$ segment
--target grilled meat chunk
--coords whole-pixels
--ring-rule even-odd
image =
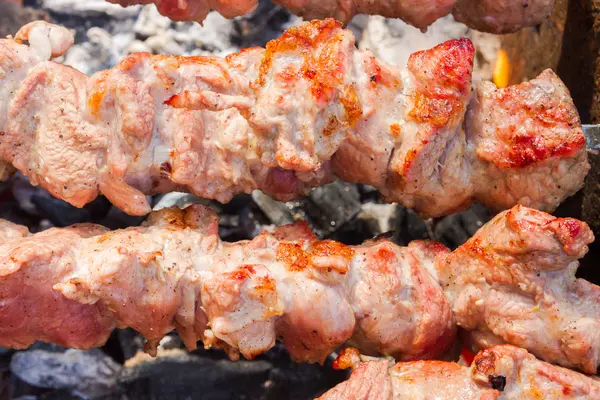
[[[452,304],[457,324],[467,332],[474,349],[483,349],[496,344],[507,343],[524,348],[543,360],[578,369],[593,375],[600,364],[600,287],[575,277],[579,259],[588,251],[587,245],[595,239],[588,225],[572,218],[556,218],[544,213],[519,206],[498,215],[476,233],[472,238],[443,260],[436,262],[437,278]]]
[[[81,207],[101,193],[129,214],[144,215],[151,209],[144,194],[179,190],[226,202],[235,194],[260,189],[280,200],[290,200],[336,178],[377,186],[386,200],[400,203],[427,216],[440,216],[463,209],[476,199],[499,211],[519,203],[548,212],[581,187],[589,166],[579,116],[565,86],[552,71],[546,71],[533,81],[501,90],[483,82],[471,93],[471,77],[474,49],[467,39],[448,41],[432,49],[412,54],[404,71],[377,61],[370,52],[357,51],[351,32],[332,19],[295,26],[263,48],[248,49],[225,58],[154,56],[144,53],[131,54],[115,67],[88,78],[79,72],[46,59],[63,53],[73,41],[67,30],[41,21],[25,26],[14,39],[0,40],[0,159],[4,165],[10,164],[55,196]]]
[[[424,361],[400,362],[393,366],[386,360],[365,361],[357,365],[349,380],[340,384],[323,395],[319,400],[421,400],[429,399],[450,400],[481,400],[504,399],[508,400],[561,399],[594,399],[600,397],[600,381],[576,372],[541,361],[523,349],[508,345],[499,345],[483,351],[476,355],[470,368],[455,363],[439,361]]]
[[[228,243],[219,241],[217,216],[204,206],[193,206],[184,210],[167,209],[152,213],[144,226],[109,232],[99,225],[84,224],[6,240],[0,249],[0,346],[23,348],[40,339],[69,347],[88,348],[103,344],[113,328],[130,326],[148,338],[150,351],[166,333],[176,328],[189,349],[195,348],[197,341],[226,348],[234,359],[240,353],[250,358],[270,348],[279,337],[297,361],[321,361],[334,349],[349,340],[367,354],[390,354],[401,360],[432,358],[442,353],[455,339],[455,321],[472,335],[475,344],[483,348],[499,343],[517,344],[553,362],[588,370],[598,365],[598,289],[588,282],[572,278],[578,263],[592,237],[589,227],[578,220],[557,218],[519,205],[488,223],[466,244],[452,253],[440,244],[418,240],[403,248],[381,238],[355,247],[328,240],[319,241],[304,222],[263,232],[251,241]]]
[[[304,222],[261,233],[255,240],[224,244],[219,238],[217,217],[209,208],[196,205],[183,210],[167,209],[152,213],[142,227],[111,231],[97,225],[87,224],[52,229],[26,237],[7,240],[0,247],[0,346],[24,348],[39,340],[82,349],[103,345],[114,328],[131,327],[148,338],[148,351],[152,352],[165,334],[176,329],[189,349],[194,349],[199,339],[206,345],[224,347],[232,358],[242,355],[251,358],[269,349],[279,337],[296,361],[320,362],[336,348],[351,339],[368,352],[393,354],[401,359],[431,358],[445,350],[454,340],[455,328],[449,303],[440,287],[429,273],[436,258],[449,252],[443,245],[426,242],[414,242],[402,248],[386,240],[375,240],[353,247],[329,240],[319,241]]]

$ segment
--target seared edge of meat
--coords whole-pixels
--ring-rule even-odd
[[[329,240],[319,241],[304,222],[263,232],[251,241],[224,243],[218,237],[217,215],[204,206],[191,206],[184,210],[167,209],[152,213],[144,226],[113,231],[91,224],[51,229],[37,234],[5,241],[0,247],[0,346],[26,348],[36,340],[57,343],[63,346],[84,349],[102,345],[114,328],[131,327],[147,338],[147,351],[153,352],[164,334],[176,329],[189,349],[194,349],[199,339],[207,346],[223,347],[234,360],[240,353],[249,359],[271,348],[278,337],[296,361],[322,362],[327,355],[348,340],[359,343],[366,352],[392,354],[402,359],[416,359],[436,356],[454,341],[455,327],[450,308],[441,288],[429,273],[436,258],[449,252],[443,245],[426,242],[413,242],[407,247],[400,247],[386,240],[374,240],[359,246],[348,246]]]
[[[63,53],[73,41],[67,30],[41,21],[23,27],[15,39],[0,40],[1,95],[0,100],[0,157],[59,198],[81,207],[101,193],[129,214],[144,215],[150,210],[145,194],[179,190],[226,202],[235,194],[260,189],[280,200],[291,200],[312,188],[338,178],[376,186],[387,201],[396,201],[427,216],[440,216],[466,208],[475,199],[493,208],[505,209],[519,203],[548,212],[581,187],[589,167],[580,120],[566,88],[554,73],[548,70],[532,81],[502,90],[483,82],[471,96],[471,78],[474,48],[468,39],[453,40],[411,56],[405,71],[378,62],[371,53],[356,50],[351,32],[332,19],[295,26],[263,48],[248,49],[225,58],[154,56],[144,53],[131,54],[113,68],[90,77],[46,59]],[[20,43],[29,38],[30,47]]]
[[[358,363],[349,379],[329,391],[318,399],[325,400],[395,400],[446,399],[481,400],[504,399],[510,400],[535,399],[591,399],[600,397],[600,381],[580,373],[546,363],[537,359],[525,350],[509,345],[498,345],[478,353],[469,368],[456,363],[440,361],[422,361],[400,362],[393,366],[387,360],[369,361]]]
[[[468,332],[468,338],[475,349],[486,348],[496,344],[509,343],[526,349],[541,359],[594,374],[600,364],[600,287],[575,277],[579,259],[588,251],[587,245],[595,239],[587,223],[570,218],[558,218],[521,206],[517,206],[499,214],[483,227],[468,241],[443,260],[436,262],[437,278],[452,304],[457,324]]]

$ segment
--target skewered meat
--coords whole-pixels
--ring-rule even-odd
[[[112,231],[91,223],[52,229],[28,237],[6,241],[0,248],[0,346],[25,348],[37,340],[57,343],[66,347],[87,348],[103,345],[114,328],[130,326],[148,338],[148,351],[152,351],[165,334],[176,329],[189,349],[194,349],[201,338],[207,346],[225,347],[233,359],[241,353],[249,359],[272,347],[277,337],[281,339],[295,360],[311,362],[321,361],[338,346],[351,339],[367,352],[392,354],[402,359],[428,358],[443,352],[455,338],[455,327],[448,302],[441,288],[427,271],[432,269],[435,258],[448,252],[444,246],[428,242],[414,242],[403,248],[383,239],[352,247],[328,240],[319,241],[304,222],[262,233],[252,241],[226,243],[219,241],[217,217],[209,208],[196,205],[183,210],[167,209],[152,213],[144,226]]]
[[[498,215],[478,231],[476,235],[441,262],[436,263],[437,277],[452,304],[457,324],[469,332],[469,337],[475,349],[483,349],[496,344],[507,343],[527,349],[541,359],[594,374],[600,364],[600,288],[584,280],[575,278],[578,261],[587,251],[587,244],[593,242],[593,234],[586,224],[570,218],[555,218],[547,214],[518,206]]]
[[[455,363],[439,361],[423,361],[401,362],[393,366],[386,360],[368,361],[358,364],[349,380],[340,384],[322,396],[319,400],[387,400],[400,399],[404,400],[435,399],[487,400],[498,399],[514,400],[541,399],[591,399],[600,398],[600,381],[570,370],[540,361],[523,349],[508,345],[498,345],[477,354],[470,367],[465,367]],[[340,357],[348,359],[350,351],[346,348]],[[344,359],[345,364],[353,361]]]
[[[371,53],[356,50],[352,33],[331,19],[293,27],[263,48],[248,49],[225,58],[154,56],[144,53],[130,55],[114,68],[88,77],[68,67],[44,60],[63,53],[73,41],[68,30],[39,21],[22,28],[15,39],[0,40],[0,157],[57,197],[81,207],[101,193],[129,214],[142,215],[150,210],[145,194],[177,190],[227,202],[234,194],[260,189],[281,200],[289,200],[336,178],[376,186],[387,200],[398,202],[429,216],[441,216],[467,207],[475,199],[494,209],[506,209],[518,204],[549,211],[581,187],[589,166],[578,114],[564,84],[549,69],[530,82],[500,90],[487,81],[479,84],[472,97],[471,77],[474,48],[468,39],[453,40],[411,56],[406,70],[402,71],[377,61]],[[29,39],[29,46],[20,42]]]
[[[294,13],[308,19],[320,19],[332,17],[347,23],[357,14],[381,15],[392,18],[399,18],[412,25],[423,30],[440,18],[452,13],[457,20],[474,29],[497,34],[514,32],[524,27],[540,24],[550,16],[554,4],[554,0],[402,0],[275,0],[275,2],[284,6]],[[160,13],[174,20],[185,21],[191,20],[200,22],[205,19],[210,10],[215,10],[227,18],[231,18],[251,12],[257,7],[257,0],[128,0],[109,0],[124,6],[153,3],[157,6]]]
[[[447,291],[455,271],[458,286],[462,283],[461,272],[471,270],[487,253],[468,252],[464,246],[450,254],[445,247],[437,243],[418,241],[402,248],[382,238],[353,247],[332,241],[319,241],[304,223],[281,227],[272,232],[263,232],[254,240],[229,244],[219,241],[217,217],[207,207],[193,206],[185,210],[171,209],[152,213],[144,226],[109,232],[97,225],[86,224],[50,230],[27,237],[7,241],[0,248],[0,346],[23,348],[29,346],[35,339],[58,343],[66,347],[86,348],[102,345],[113,328],[129,326],[146,336],[151,349],[169,331],[176,328],[188,348],[193,349],[200,338],[207,345],[223,345],[234,358],[238,351],[249,358],[272,347],[279,336],[295,359],[301,361],[320,361],[338,346],[350,340],[368,354],[384,353],[405,360],[433,357],[445,350],[455,337],[452,303],[462,327],[469,329],[459,307],[466,301],[449,292],[449,299],[436,281],[436,274]],[[518,239],[496,226],[528,226],[529,238],[519,243],[520,255],[530,268],[544,272],[550,262],[571,261],[570,273],[574,273],[576,257],[583,255],[592,238],[588,226],[574,219],[557,219],[540,212],[517,206],[482,228],[466,246],[494,239],[501,245]],[[527,331],[529,341],[519,342],[526,347],[533,343],[545,344],[552,355],[551,345],[565,336],[558,321],[540,320],[546,325],[534,324],[535,331]],[[584,311],[570,309],[574,321],[580,321],[580,338],[597,333],[600,316],[590,311],[585,319],[577,319]],[[579,295],[581,304],[597,302],[596,287],[583,281],[579,285],[589,291]],[[500,268],[514,261],[513,253],[492,255]],[[578,351],[588,341],[563,342],[563,352]],[[556,293],[556,302],[570,303],[572,294]],[[598,353],[598,342],[590,342],[590,358]],[[508,324],[505,332],[514,336],[521,334],[516,324],[513,332]],[[565,247],[549,246],[555,235]],[[503,310],[505,318],[516,318],[509,309]],[[555,317],[567,310],[559,303]]]

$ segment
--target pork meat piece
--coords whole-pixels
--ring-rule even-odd
[[[0,67],[3,72],[0,106],[0,158],[55,195],[80,208],[101,193],[128,214],[143,215],[151,210],[145,195],[176,190],[226,202],[238,193],[259,189],[286,202],[336,178],[377,187],[387,201],[400,203],[427,216],[441,216],[464,209],[477,199],[492,208],[505,209],[519,203],[548,212],[581,187],[589,166],[579,116],[565,86],[550,70],[530,82],[499,90],[489,83],[480,85],[475,93],[470,90],[474,48],[468,39],[452,40],[412,55],[404,71],[377,61],[370,52],[356,50],[351,32],[332,19],[292,27],[264,48],[252,48],[224,58],[157,56],[141,53],[131,54],[115,67],[90,77],[46,59],[64,52],[73,39],[65,29],[41,21],[22,29],[17,39],[0,41]],[[29,37],[30,46],[21,43]]]
[[[525,350],[509,345],[498,345],[477,354],[470,368],[452,362],[434,361],[424,361],[402,362],[392,366],[388,360],[371,360],[357,364],[350,378],[329,391],[318,399],[323,400],[421,400],[431,399],[444,400],[487,400],[500,399],[504,400],[571,399],[594,399],[600,397],[600,381],[582,374],[538,360]]]
[[[578,113],[574,107],[567,88],[551,70],[545,70],[534,80],[499,90],[491,82],[480,82],[476,87],[476,94],[467,114],[465,124],[469,143],[472,147],[471,162],[475,163],[476,175],[473,179],[477,200],[496,210],[507,209],[516,203],[536,208],[541,204],[546,205],[541,209],[552,210],[560,203],[564,189],[573,193],[581,187],[571,177],[585,176],[589,168],[585,146],[585,138],[572,128],[580,123]]]
[[[587,245],[594,240],[591,230],[584,222],[569,218],[557,218],[519,205],[498,215],[476,233],[472,238],[443,260],[436,262],[437,277],[452,304],[457,324],[467,332],[472,346],[476,349],[484,349],[496,344],[507,343],[524,348],[543,360],[595,374],[600,362],[600,287],[575,277],[579,259],[588,251]]]
[[[296,361],[322,362],[328,354],[348,340],[362,344],[366,352],[392,354],[403,360],[433,357],[445,350],[455,338],[455,327],[450,308],[441,288],[429,273],[436,258],[449,252],[442,245],[425,242],[414,242],[405,248],[382,239],[351,247],[329,240],[319,241],[304,222],[263,232],[251,241],[224,243],[218,237],[217,216],[206,207],[195,205],[184,210],[167,209],[152,213],[144,226],[114,231],[90,224],[50,230],[0,244],[0,346],[24,348],[39,340],[82,349],[103,345],[114,328],[131,327],[147,338],[147,351],[153,352],[163,336],[176,328],[188,349],[194,349],[199,339],[207,346],[224,347],[233,359],[242,355],[252,358],[272,347],[279,337]]]

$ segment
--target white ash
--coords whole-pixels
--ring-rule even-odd
[[[399,211],[398,205],[394,204],[365,203],[361,205],[361,210],[357,218],[367,224],[373,234],[378,235],[392,231],[396,228]]]
[[[116,63],[119,58],[120,48],[119,44],[123,42],[118,34],[114,36],[102,28],[96,27],[92,27],[86,33],[87,41],[73,46],[64,57],[63,63],[88,74],[111,67]],[[130,38],[133,39],[133,34]]]
[[[61,61],[87,74],[92,74],[100,70],[110,68],[127,55],[136,52],[149,52],[155,54],[190,55],[214,55],[223,56],[241,50],[232,41],[235,29],[234,21],[226,19],[217,13],[210,13],[203,25],[191,22],[173,22],[159,14],[154,4],[137,8],[135,12],[117,16],[107,13],[101,18],[97,18],[92,21],[96,23],[101,21],[106,23],[92,27],[80,35],[76,35],[76,42]],[[81,29],[79,21],[71,21],[65,16],[84,12],[88,2],[78,2],[77,12],[72,11],[70,0],[46,0],[52,3],[51,11],[58,13],[58,22],[68,27]],[[91,2],[93,11],[95,2]]]
[[[68,349],[63,352],[56,352],[39,349],[18,352],[13,355],[10,366],[11,371],[22,380],[36,387],[54,389],[66,389],[81,393],[88,398],[99,397],[112,391],[117,382],[117,378],[123,368],[98,348],[84,351],[80,350]]]

